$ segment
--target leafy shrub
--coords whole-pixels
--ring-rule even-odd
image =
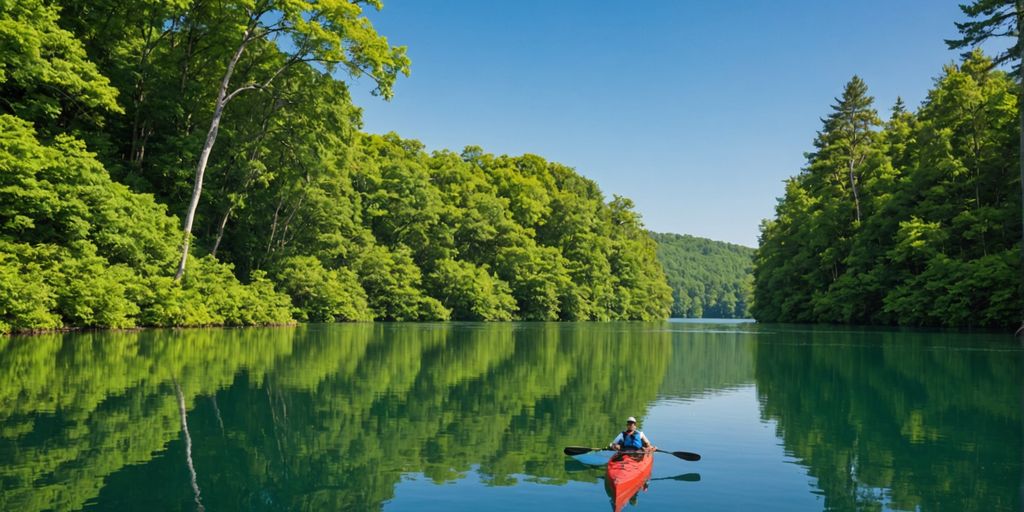
[[[516,309],[516,302],[507,283],[493,276],[485,269],[468,262],[448,259],[440,261],[428,279],[431,288],[444,306],[452,310],[452,318],[460,320],[483,320],[488,321],[511,320]]]
[[[421,271],[412,260],[410,250],[404,246],[399,246],[391,251],[377,245],[373,245],[365,249],[358,257],[355,267],[360,283],[366,292],[370,305],[377,317],[389,320],[448,320],[450,313],[439,301],[424,295],[420,289]]]
[[[241,284],[232,272],[232,267],[211,257],[195,258],[185,281],[179,284],[167,275],[174,267],[179,233],[175,219],[149,195],[135,193],[112,181],[103,167],[79,140],[61,134],[50,146],[41,143],[28,123],[8,115],[0,115],[0,224],[0,332],[47,329],[65,326],[126,328],[141,325],[165,326],[278,324],[291,322],[289,298],[275,291],[271,282],[255,271],[248,286]]]
[[[345,268],[326,270],[317,258],[310,256],[294,256],[283,261],[274,278],[279,287],[290,296],[297,311],[297,318],[313,322],[373,320],[373,314],[369,307],[367,297],[356,276],[351,270]]]

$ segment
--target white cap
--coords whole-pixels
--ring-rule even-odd
[[[636,423],[637,421],[635,417],[634,417],[631,416],[626,419],[627,423],[631,422]]]

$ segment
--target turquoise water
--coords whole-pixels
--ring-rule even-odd
[[[770,325],[686,320],[660,323],[372,324],[317,325],[270,329],[227,329],[68,334],[0,340],[0,510],[612,510],[603,482],[602,452],[571,458],[560,452],[567,445],[604,446],[622,429],[625,416],[638,416],[643,430],[660,449],[701,453],[699,463],[657,454],[649,484],[625,510],[1021,510],[1023,451],[1021,409],[1024,353],[1009,335]]]

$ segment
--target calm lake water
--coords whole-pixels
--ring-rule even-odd
[[[0,340],[0,510],[64,510],[611,510],[601,465],[607,453],[568,458],[560,451],[567,445],[606,446],[631,414],[660,449],[698,452],[704,459],[691,463],[658,453],[649,485],[626,510],[1020,510],[1022,506],[1022,390],[1024,355],[1013,336],[689,321],[656,323],[370,324],[316,325],[295,328],[159,331],[54,335]]]

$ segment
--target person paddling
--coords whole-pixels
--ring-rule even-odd
[[[628,417],[626,423],[626,430],[622,432],[610,443],[609,448],[619,451],[655,451],[656,448],[647,438],[642,431],[637,430],[637,422],[635,417]]]

